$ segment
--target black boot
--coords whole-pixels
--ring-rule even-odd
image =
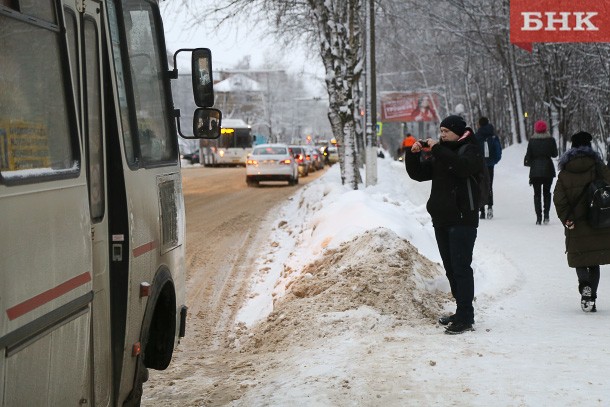
[[[454,322],[455,318],[455,314],[449,314],[451,315],[447,315],[441,316],[438,320],[438,322],[442,325],[447,325],[450,323]]]
[[[534,203],[537,220],[535,224],[540,225],[542,221],[542,206],[540,200],[540,196],[536,196],[535,194],[534,199]]]
[[[549,222],[549,216],[551,201],[551,195],[549,192],[548,194],[544,194],[544,224],[548,224]]]

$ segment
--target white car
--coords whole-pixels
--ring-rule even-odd
[[[289,185],[293,185],[297,184],[299,179],[298,166],[295,158],[291,153],[287,145],[283,144],[263,144],[254,146],[252,153],[248,155],[246,163],[246,181],[249,186],[255,186],[261,181],[287,181]]]

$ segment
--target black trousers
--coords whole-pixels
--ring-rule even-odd
[[[448,227],[434,227],[435,235],[439,251],[451,289],[451,293],[456,301],[457,306],[455,316],[456,321],[470,323],[474,323],[474,310],[473,306],[474,292],[474,281],[473,270],[471,266],[474,246],[477,234],[477,228],[470,226],[452,226]]]
[[[487,206],[492,207],[494,203],[493,198],[493,190],[494,170],[494,166],[488,166],[487,169],[488,169],[489,179],[489,194]],[[484,205],[479,209],[483,212],[485,207]]]
[[[576,270],[577,275],[579,284],[579,292],[582,292],[582,288],[585,286],[590,286],[592,292],[591,294],[594,301],[597,297],[597,289],[599,284],[600,276],[600,266],[591,266],[587,267],[577,267]]]
[[[543,207],[541,200],[543,197],[544,205],[544,214],[546,218],[548,218],[551,204],[551,194],[550,190],[552,185],[553,179],[552,177],[535,177],[530,179],[530,182],[533,187],[534,191],[534,202],[536,215],[540,218],[542,215]]]

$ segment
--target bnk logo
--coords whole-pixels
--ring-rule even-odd
[[[510,42],[529,50],[532,43],[561,42],[610,42],[610,0],[510,0]]]
[[[564,31],[587,31],[599,31],[599,28],[591,21],[593,17],[598,16],[599,12],[547,12],[543,13],[539,12],[522,12],[523,23],[522,30],[527,31],[540,31],[538,30],[553,31],[557,30]]]

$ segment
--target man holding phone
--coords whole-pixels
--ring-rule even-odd
[[[460,116],[450,115],[440,122],[440,142],[431,138],[414,143],[405,155],[405,166],[410,177],[417,181],[432,181],[431,194],[426,206],[431,218],[439,251],[456,305],[456,313],[439,318],[439,323],[447,326],[445,332],[449,334],[458,334],[468,331],[473,331],[474,317],[474,277],[471,265],[473,252],[479,221],[478,197],[472,195],[478,189],[470,187],[467,180],[481,171],[485,163],[473,131]],[[429,148],[432,160],[421,161],[423,147]]]

